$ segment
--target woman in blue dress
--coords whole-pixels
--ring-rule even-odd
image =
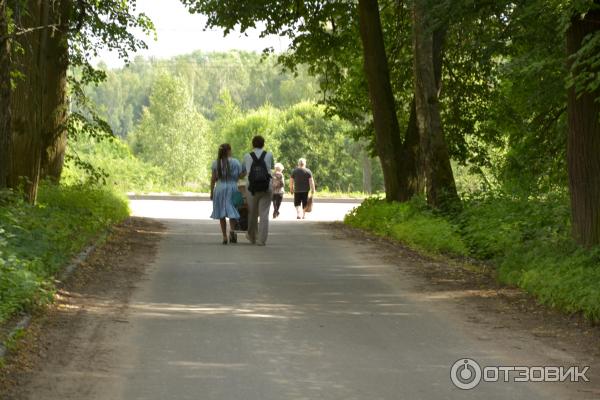
[[[238,211],[233,202],[234,193],[238,192],[237,183],[240,177],[243,177],[241,165],[239,161],[231,157],[231,146],[228,144],[222,144],[219,148],[217,160],[213,161],[212,166],[211,192],[210,197],[213,203],[213,210],[210,218],[220,220],[220,224],[223,237],[223,244],[228,244],[227,227],[227,223],[226,219],[230,218],[230,231],[229,240],[232,244],[237,242],[237,236],[234,230],[235,223],[240,216]]]

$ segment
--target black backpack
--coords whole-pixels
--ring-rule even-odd
[[[266,151],[263,151],[259,159],[254,152],[250,152],[250,156],[251,156],[253,160],[249,174],[248,178],[249,180],[249,185],[248,189],[253,195],[257,192],[267,192],[269,189],[269,185],[271,178],[271,176],[267,168],[264,160],[266,155]]]

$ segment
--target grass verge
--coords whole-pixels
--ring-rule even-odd
[[[105,189],[80,186],[58,186],[45,184],[40,187],[38,202],[35,206],[26,203],[17,196],[3,191],[0,198],[0,324],[15,314],[46,303],[51,300],[54,288],[53,279],[60,270],[77,253],[99,234],[113,224],[122,220],[129,215],[128,203],[125,197]]]

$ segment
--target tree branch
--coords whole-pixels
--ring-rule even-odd
[[[0,37],[0,42],[5,42],[3,41],[14,39],[21,36],[34,32],[41,30],[48,29],[52,29],[50,30],[57,31],[59,27],[59,25],[57,24],[49,24],[51,25],[47,25],[30,28],[25,29],[14,33],[9,35],[3,36]]]

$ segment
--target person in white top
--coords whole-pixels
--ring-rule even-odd
[[[249,182],[248,191],[248,231],[247,238],[253,244],[263,246],[267,243],[269,224],[269,217],[272,193],[272,181],[271,172],[273,168],[273,153],[263,150],[265,141],[262,136],[255,136],[252,140],[253,150],[244,156],[242,168],[243,172],[247,173]]]
[[[272,182],[272,189],[273,193],[272,198],[274,211],[273,212],[273,218],[276,219],[280,214],[279,210],[282,202],[285,190],[285,178],[283,174],[284,166],[280,163],[276,163],[275,165]]]

